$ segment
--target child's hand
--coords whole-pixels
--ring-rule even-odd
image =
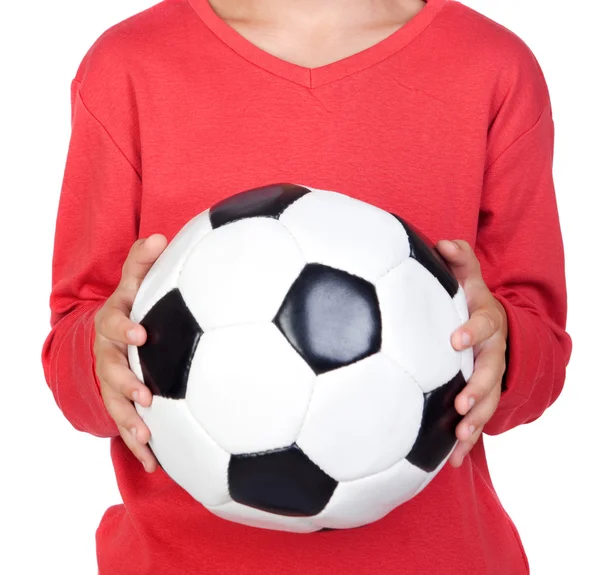
[[[96,334],[94,348],[96,374],[100,382],[102,397],[109,413],[116,423],[122,437],[127,446],[140,461],[148,472],[153,472],[157,466],[157,461],[147,445],[150,437],[149,430],[135,409],[132,400],[146,407],[151,404],[152,398],[150,390],[130,371],[127,356],[127,344],[142,346],[146,339],[146,332],[142,326],[130,320],[129,316],[134,299],[141,284],[149,269],[165,248],[167,243],[166,238],[161,235],[154,235],[144,240],[138,240],[132,247],[122,270],[121,280],[116,290],[97,313],[95,317],[95,326]]]
[[[449,460],[454,467],[459,467],[468,453],[479,438],[486,423],[490,420],[498,405],[502,389],[502,379],[506,368],[505,357],[508,327],[506,312],[503,306],[493,295],[487,287],[482,277],[479,261],[468,243],[462,240],[454,241],[443,240],[437,244],[437,248],[446,260],[465,291],[471,318],[462,327],[455,331],[452,337],[452,346],[458,350],[473,347],[475,358],[474,372],[466,387],[456,398],[455,407],[460,414],[465,416],[456,429],[456,435],[459,442]]]

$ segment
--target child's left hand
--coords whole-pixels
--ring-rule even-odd
[[[463,287],[468,303],[470,319],[452,335],[452,345],[457,351],[473,347],[475,359],[473,374],[464,390],[455,399],[455,407],[458,413],[465,416],[456,428],[456,436],[459,441],[449,460],[452,466],[459,467],[482,433],[484,425],[490,420],[498,406],[502,389],[502,379],[506,369],[505,357],[508,329],[506,312],[503,306],[493,295],[486,285],[482,276],[479,262],[468,242],[461,240],[454,241],[442,240],[436,246]]]

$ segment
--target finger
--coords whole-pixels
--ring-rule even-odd
[[[118,357],[118,354],[106,353],[100,361],[96,362],[96,372],[101,383],[105,396],[105,402],[109,408],[108,403],[111,399],[123,397],[130,401],[134,401],[143,407],[150,407],[152,400],[152,395],[150,391],[135,375],[129,368],[127,359]],[[125,425],[125,423],[117,419],[118,411],[116,415],[110,413],[118,424]]]
[[[472,375],[464,389],[459,393],[455,400],[455,407],[459,414],[464,415],[485,398],[495,387],[497,382],[501,380],[506,368],[505,352],[504,352],[506,345],[503,338],[499,337],[493,341],[489,340],[481,345],[481,350],[474,363],[474,370]]]
[[[447,262],[454,274],[461,284],[471,278],[481,278],[481,271],[479,262],[469,243],[463,240],[440,240],[436,246],[437,249]]]
[[[96,342],[95,367],[96,373],[101,380],[106,381],[109,377],[110,370],[115,366],[123,369],[128,367],[128,361],[123,348],[117,344],[104,339]],[[131,371],[130,375],[135,376]]]
[[[124,396],[107,391],[104,398],[106,407],[110,415],[118,427],[127,430],[131,433],[134,428],[137,441],[143,444],[147,443],[150,438],[150,431],[136,410],[133,403],[129,399]]]
[[[500,310],[495,306],[486,305],[475,309],[468,321],[453,333],[452,338],[452,345],[457,350],[461,350],[478,345],[489,339],[501,329],[503,319]]]
[[[456,435],[458,440],[462,442],[469,442],[474,443],[477,436],[477,432],[483,429],[485,425],[492,417],[497,407],[500,393],[492,393],[487,396],[471,410],[467,414],[460,422],[456,429]],[[500,391],[500,380],[495,384]]]
[[[456,428],[456,434],[458,441],[457,445],[450,458],[450,463],[455,467],[459,467],[462,463],[465,457],[477,442],[481,435],[485,425],[492,417],[497,407],[500,398],[501,382],[497,381],[495,386],[493,392],[489,394],[466,415]]]
[[[136,428],[132,428],[131,430],[124,428],[119,429],[122,438],[127,446],[134,455],[142,464],[147,472],[151,473],[155,471],[158,465],[158,463],[154,455],[148,446],[144,443],[140,443]]]
[[[470,441],[459,441],[453,451],[449,459],[449,464],[456,468],[461,466],[466,456],[471,450],[481,436],[482,430],[478,429],[473,433]]]
[[[126,260],[123,266],[121,281],[117,290],[118,295],[131,305],[144,278],[151,267],[166,247],[167,243],[165,236],[158,234],[154,234],[145,239],[138,240],[134,243]]]
[[[145,343],[147,335],[145,329],[139,324],[131,320],[117,303],[112,304],[109,300],[102,311],[97,314],[96,328],[96,332],[108,340],[122,344],[127,344],[140,346]]]

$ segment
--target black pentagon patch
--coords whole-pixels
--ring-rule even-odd
[[[423,470],[429,472],[434,471],[451,451],[456,441],[456,427],[463,417],[455,409],[454,402],[458,394],[462,391],[466,384],[461,370],[457,375],[448,383],[425,395],[424,408],[420,431],[411,451],[406,458],[410,463]]]
[[[147,342],[138,349],[144,382],[154,395],[175,399],[181,399],[185,397],[188,377],[192,359],[201,336],[203,332],[187,307],[179,290],[175,288],[158,301],[146,315],[140,323],[147,330]]]
[[[294,444],[286,448],[260,453],[244,455],[232,455],[229,463],[228,474],[229,493],[233,500],[244,505],[280,515],[302,517],[314,516],[323,510],[337,487],[338,483],[311,461],[297,445]]]
[[[411,257],[417,261],[431,273],[440,283],[452,299],[459,290],[459,284],[445,260],[439,253],[432,242],[421,232],[416,228],[402,219],[398,215],[393,214],[403,226],[407,232],[411,249]]]
[[[278,184],[254,189],[236,194],[214,205],[208,212],[213,229],[241,219],[256,217],[268,217],[277,218],[293,203],[311,191],[307,188],[290,184]]]
[[[318,264],[308,264],[293,284],[274,320],[275,324],[317,375],[355,362],[379,351],[381,344],[381,315],[375,286],[363,279],[343,271]]]

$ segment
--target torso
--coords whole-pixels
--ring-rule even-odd
[[[472,242],[476,238],[491,111],[497,80],[496,71],[480,66],[482,55],[469,62],[470,52],[458,42],[448,51],[445,28],[430,26],[445,1],[434,0],[403,27],[390,22],[343,45],[320,61],[317,56],[293,63],[282,42],[256,47],[256,28],[228,27],[208,12],[205,0],[189,0],[197,14],[184,1],[170,0],[148,17],[149,40],[133,32],[122,36],[123,47],[113,49],[118,66],[126,55],[127,70],[119,77],[119,72],[85,83],[81,92],[92,110],[101,105],[93,95],[108,93],[119,102],[135,101],[135,117],[139,124],[139,141],[132,141],[129,155],[141,175],[143,186],[139,216],[139,236],[160,232],[171,238],[191,217],[232,193],[281,181],[343,192],[400,215],[418,226],[432,240],[460,237]],[[109,509],[98,531],[98,553],[101,575],[172,573],[223,575],[356,575],[373,574],[440,575],[522,575],[529,572],[519,539],[491,485],[481,442],[459,470],[444,468],[424,492],[380,521],[360,529],[301,536],[253,529],[229,523],[210,515],[160,470],[149,477],[121,441],[116,438],[112,445],[113,461],[125,505]],[[118,112],[111,118],[103,117],[121,143],[132,133]],[[378,39],[384,38],[372,48],[355,53]]]

